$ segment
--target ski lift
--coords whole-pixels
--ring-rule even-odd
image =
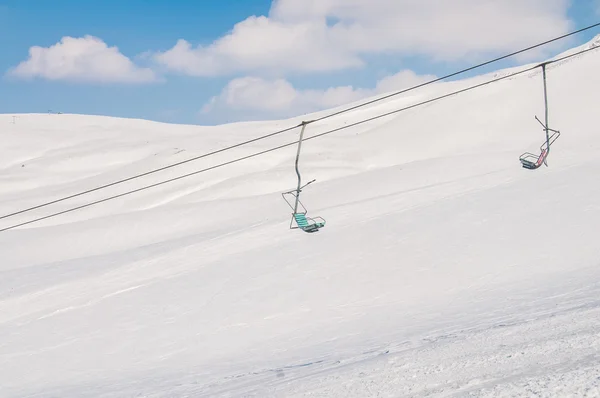
[[[302,125],[295,164],[295,168],[298,179],[298,184],[297,189],[282,193],[283,198],[293,211],[290,223],[290,229],[301,229],[306,232],[309,233],[317,232],[319,229],[324,227],[326,222],[322,217],[316,217],[312,218],[306,216],[308,212],[305,206],[300,200],[300,194],[305,187],[316,181],[315,179],[302,186],[301,176],[299,170],[299,159],[304,132],[306,127],[311,122],[302,122]]]
[[[536,116],[535,118],[542,126],[546,134],[546,140],[540,147],[540,154],[536,155],[528,152],[522,154],[519,159],[523,167],[532,170],[539,168],[543,164],[547,165],[547,158],[549,154],[551,145],[559,138],[560,134],[559,130],[553,130],[548,127],[549,114],[547,90],[546,63],[541,65],[543,74],[545,109],[545,124]]]

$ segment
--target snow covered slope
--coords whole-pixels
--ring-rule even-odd
[[[310,215],[325,216],[328,225],[315,235],[288,230],[290,212],[279,193],[295,187],[295,146],[43,221],[0,233],[0,397],[31,397],[394,396],[463,396],[600,395],[600,183],[600,136],[596,119],[600,97],[600,50],[549,67],[550,126],[563,132],[549,156],[549,168],[522,170],[517,157],[524,151],[536,151],[545,137],[533,115],[544,116],[541,72],[537,71],[304,143],[301,165],[305,179],[318,179],[302,194]],[[0,116],[0,216],[192,157],[319,116],[274,122],[244,123],[209,128],[90,116],[25,114]],[[285,134],[0,221],[1,229],[296,140],[298,129]],[[491,74],[461,81],[435,84],[307,127],[307,137],[491,79]]]

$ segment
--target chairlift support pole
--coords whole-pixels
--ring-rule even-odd
[[[547,147],[547,154],[549,156],[550,148],[549,125],[549,116],[548,99],[547,86],[546,63],[544,63],[540,66],[542,66],[543,77],[544,91],[545,115],[545,130],[547,141],[546,139]],[[548,166],[547,159],[547,155],[544,161],[544,165]]]
[[[295,162],[295,169],[298,179],[298,184],[296,190],[282,193],[283,198],[289,206],[289,207],[293,209],[292,219],[290,223],[290,229],[294,229],[299,228],[308,233],[311,233],[319,231],[319,229],[324,227],[326,222],[322,217],[316,217],[312,218],[305,216],[308,212],[300,200],[300,194],[302,189],[316,181],[314,179],[303,185],[302,184],[302,178],[299,169],[299,162],[302,144],[306,127],[309,124],[313,121],[303,121],[301,124],[301,130],[298,142],[298,147]],[[294,196],[294,204],[289,200],[287,199],[286,195],[290,195]],[[298,212],[300,205],[304,211]],[[297,227],[292,226],[295,220]]]
[[[295,169],[298,179],[298,184],[296,192],[296,197],[294,209],[294,214],[296,214],[298,209],[299,199],[300,193],[302,188],[301,183],[301,175],[299,171],[299,160],[301,149],[304,133],[307,126],[309,122],[302,121],[302,126],[300,136],[298,144],[298,148],[295,163]]]

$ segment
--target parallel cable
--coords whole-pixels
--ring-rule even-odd
[[[226,147],[175,163],[146,172],[97,187],[38,205],[31,207],[2,216],[0,216],[0,220],[28,212],[67,200],[81,196],[104,189],[130,181],[162,171],[178,166],[195,161],[249,144],[261,140],[280,134],[293,130],[299,127],[300,125],[287,128],[259,137]]]
[[[130,191],[69,209],[32,220],[7,227],[0,230],[2,232],[41,221],[112,200],[162,185],[206,172],[212,170],[272,152],[281,149],[298,144],[299,140],[265,150],[199,170]],[[398,113],[434,102],[497,82],[511,78],[534,70],[545,64],[553,64],[600,48],[600,46],[596,46],[565,56],[516,72],[482,83],[428,100],[389,112],[348,125],[334,129],[303,139],[304,142],[337,132],[366,123]]]
[[[594,28],[600,26],[600,22],[592,25],[546,41],[526,48],[497,58],[459,71],[439,78],[434,79],[418,85],[392,93],[376,99],[351,107],[330,114],[313,120],[312,122],[316,122],[324,120],[371,104],[400,95],[413,90],[427,86],[432,84],[488,65],[537,48],[563,39],[574,35]]]
[[[373,117],[366,119],[364,119],[358,122],[343,126],[339,128],[320,133],[305,139],[302,141],[307,141],[316,138],[369,122],[388,116],[415,108],[421,106],[425,105],[456,95],[507,79],[526,73],[533,71],[545,64],[548,65],[563,61],[570,58],[581,55],[590,51],[600,49],[600,46],[595,46],[581,51],[533,66],[526,69],[503,76],[463,89],[408,106]]]
[[[301,124],[283,129],[230,146],[181,161],[107,184],[44,203],[15,212],[0,216],[0,220],[28,212],[101,190],[169,169],[249,144],[291,131],[301,126]],[[320,117],[306,123],[314,123],[364,107],[417,89],[482,67],[540,47],[586,31],[600,26],[600,22],[569,33],[494,59],[427,82],[389,94],[385,96]]]

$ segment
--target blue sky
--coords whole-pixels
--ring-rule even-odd
[[[21,113],[54,111],[140,118],[180,123],[211,124],[240,120],[283,117],[331,107],[380,93],[399,89],[497,55],[600,21],[600,0],[489,0],[423,1],[424,7],[408,7],[409,0],[230,0],[208,1],[111,0],[95,1],[0,0],[0,113]],[[594,30],[560,46],[495,67],[535,60],[589,40],[600,31]],[[30,58],[29,48],[39,46],[38,56]]]

